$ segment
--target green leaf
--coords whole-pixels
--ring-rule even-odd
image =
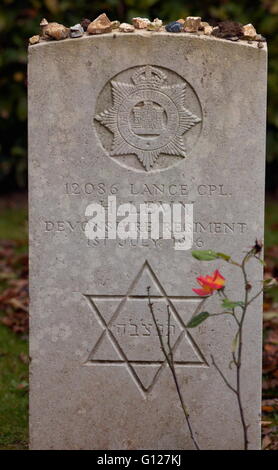
[[[210,315],[208,312],[202,312],[192,318],[191,319],[187,325],[187,328],[193,328],[197,326],[207,319]]]
[[[266,266],[266,264],[264,260],[258,257],[254,257],[264,266]]]
[[[244,302],[240,301],[232,301],[226,298],[222,300],[222,307],[229,310],[232,310],[237,307],[242,307],[244,306]]]
[[[276,286],[277,286],[277,280],[274,278],[271,278],[263,280],[264,287],[266,288],[270,288]]]
[[[228,255],[220,252],[218,252],[216,253],[218,258],[221,258],[228,262],[231,258],[232,257]]]
[[[207,261],[214,260],[218,258],[220,258],[228,262],[231,258],[230,256],[224,253],[220,252],[216,252],[212,250],[196,250],[192,251],[192,256],[199,260],[203,261]]]
[[[197,259],[203,261],[209,261],[217,259],[218,257],[217,253],[211,250],[193,250],[192,252],[192,256]]]

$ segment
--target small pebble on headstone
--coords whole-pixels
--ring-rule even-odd
[[[118,29],[120,25],[120,22],[117,20],[115,20],[111,22],[111,25],[112,29]]]
[[[48,21],[44,18],[43,18],[40,23],[40,31],[41,37],[45,37],[45,30],[48,25]]]
[[[212,35],[219,38],[228,39],[232,38],[236,36],[240,38],[243,36],[243,29],[241,24],[234,21],[225,20],[227,21],[220,22],[217,27],[213,28]]]
[[[91,20],[87,18],[83,18],[81,21],[81,23],[80,23],[84,31],[87,31],[87,29],[89,25],[91,22]]]
[[[159,31],[162,26],[163,23],[162,20],[161,20],[157,18],[156,17],[153,21],[148,24],[147,29],[147,30],[152,31]]]
[[[119,27],[119,31],[121,32],[128,33],[130,32],[134,32],[135,28],[133,25],[126,23],[121,23]]]
[[[105,13],[104,13],[100,15],[88,25],[87,30],[88,34],[99,34],[108,33],[112,31],[112,29],[111,22]]]
[[[182,31],[182,24],[176,21],[174,22],[172,22],[166,25],[165,28],[167,32],[176,33],[178,33]]]
[[[136,18],[132,18],[132,22],[133,26],[137,29],[146,29],[151,22],[150,21],[148,18],[134,17]]]
[[[201,23],[201,17],[192,17],[190,16],[185,19],[184,28],[185,31],[191,33],[197,32],[199,30]]]
[[[248,24],[243,26],[243,39],[251,40],[255,40],[257,34],[256,30],[252,24]]]
[[[69,36],[69,29],[64,26],[64,25],[54,22],[50,23],[49,22],[44,31],[45,35],[52,39],[56,40],[60,40],[65,39]]]
[[[210,36],[213,30],[213,27],[207,22],[201,22],[200,25],[199,30],[205,35],[206,35]]]
[[[82,37],[84,33],[84,30],[81,24],[77,24],[71,27],[70,28],[70,36],[71,38],[75,38]]]
[[[36,44],[40,42],[40,37],[39,35],[35,35],[29,38],[29,44],[32,45]]]

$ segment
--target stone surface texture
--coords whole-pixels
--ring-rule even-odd
[[[145,201],[193,203],[194,231],[193,249],[211,249],[230,254],[238,261],[256,238],[263,238],[266,95],[266,48],[240,41],[235,43],[212,37],[142,31],[127,35],[116,32],[102,36],[86,36],[73,40],[40,43],[29,48],[29,145],[31,344],[30,436],[32,449],[194,449],[169,370],[165,365],[145,297],[149,285],[155,311],[165,335],[166,303],[171,306],[171,339],[177,346],[174,354],[180,386],[201,449],[243,449],[243,437],[236,400],[211,363],[211,353],[230,380],[234,381],[234,371],[229,368],[234,325],[228,316],[208,319],[197,328],[186,331],[184,327],[199,301],[192,291],[198,275],[206,275],[218,268],[227,280],[227,296],[236,300],[243,298],[242,280],[236,268],[222,261],[199,262],[192,257],[190,251],[176,251],[171,240],[88,240],[84,233],[86,207],[93,202],[106,205],[108,196],[117,196],[117,204],[132,202],[136,207]],[[248,313],[244,335],[242,394],[249,430],[251,450],[260,448],[261,351],[262,299],[258,298]],[[249,264],[249,273],[258,285],[262,277],[262,267]],[[206,305],[206,310],[215,311],[220,307],[216,295]],[[133,112],[137,112],[138,122],[133,122]],[[250,76],[257,78],[250,85]],[[191,124],[185,129],[185,119]]]

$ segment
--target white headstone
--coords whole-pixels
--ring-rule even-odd
[[[243,439],[237,400],[212,365],[211,354],[233,383],[235,370],[229,368],[234,325],[230,318],[210,319],[193,329],[184,328],[201,299],[192,292],[199,274],[209,274],[217,267],[227,280],[227,291],[232,299],[241,299],[244,291],[239,270],[221,260],[201,263],[192,257],[190,249],[180,249],[173,239],[152,238],[113,239],[113,213],[122,203],[130,203],[136,207],[133,217],[135,223],[141,203],[182,203],[193,209],[193,249],[210,249],[227,253],[239,260],[256,239],[263,237],[266,82],[266,48],[240,41],[236,43],[215,38],[188,34],[155,33],[143,31],[130,34],[114,33],[58,42],[44,42],[29,48],[29,152],[30,186],[31,330],[31,389],[30,416],[32,449],[194,449],[171,374],[160,347],[159,339],[148,305],[148,286],[163,340],[167,339],[167,304],[170,312],[170,335],[181,393],[188,408],[195,436],[201,449],[242,449]],[[250,309],[244,332],[244,357],[242,367],[242,395],[249,431],[249,449],[260,448],[261,332],[261,298]],[[106,233],[110,232],[110,239],[88,239],[88,221],[94,217],[92,203],[102,205],[106,218]],[[251,274],[257,283],[262,277],[262,268],[256,267]],[[125,206],[118,209],[117,221],[124,219]],[[210,308],[216,308],[218,298],[212,297]]]

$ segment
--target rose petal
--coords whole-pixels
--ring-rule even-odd
[[[210,295],[210,292],[204,289],[192,289],[197,295],[202,296],[206,296]]]

